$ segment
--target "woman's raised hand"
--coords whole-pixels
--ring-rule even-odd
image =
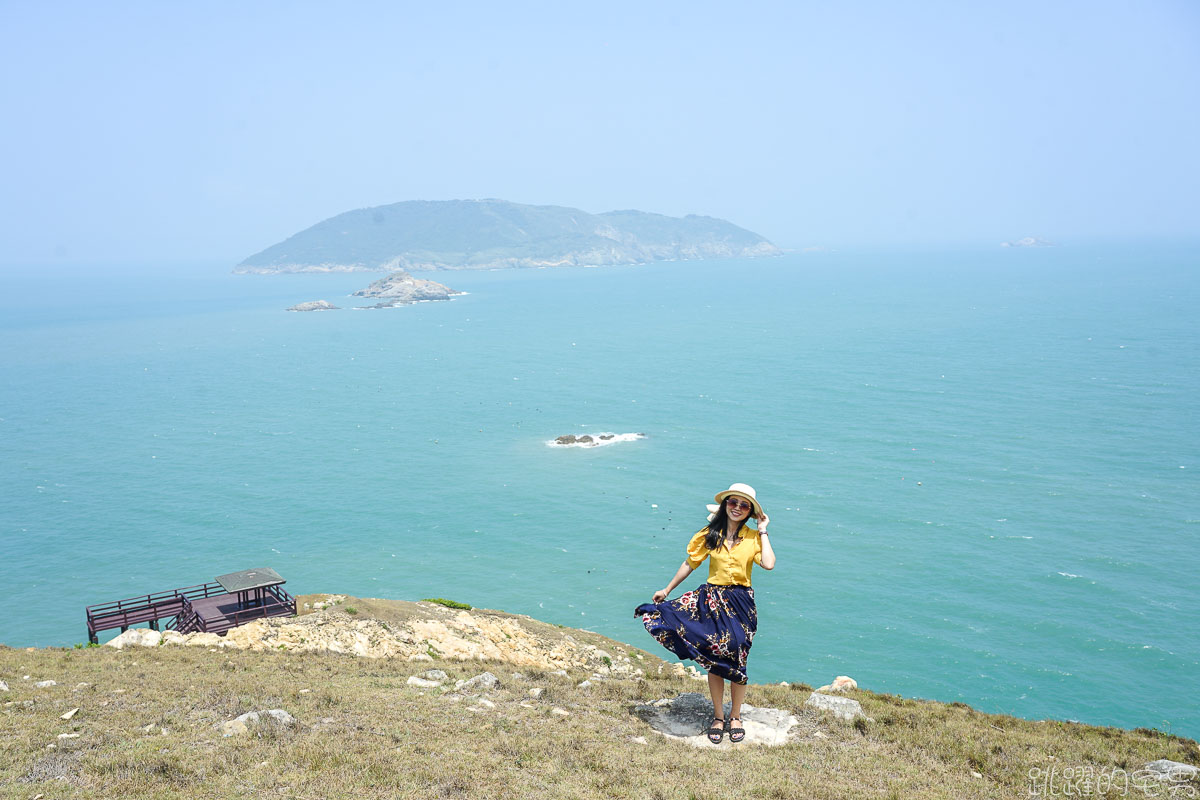
[[[652,599],[653,603],[657,604],[663,602],[669,594],[669,591],[665,589],[660,589],[653,594]]]
[[[769,518],[764,511],[764,513],[757,517],[757,528],[760,533],[768,533],[767,528],[769,522]]]

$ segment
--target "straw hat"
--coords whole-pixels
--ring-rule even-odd
[[[764,515],[763,509],[756,498],[755,490],[747,484],[741,483],[733,483],[728,490],[717,493],[714,497],[715,502],[720,505],[727,497],[735,495],[748,501],[753,505],[754,516],[759,517]],[[719,506],[718,507],[708,506],[709,510],[715,514]]]

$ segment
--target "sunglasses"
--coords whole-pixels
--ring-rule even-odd
[[[748,510],[753,508],[752,504],[744,500],[732,497],[728,497],[726,500],[726,505],[732,509],[746,509]]]

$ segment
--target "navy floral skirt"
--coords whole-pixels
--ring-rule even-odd
[[[656,604],[648,603],[638,606],[634,614],[641,616],[647,631],[665,647],[680,658],[693,660],[709,672],[739,684],[747,684],[746,663],[757,626],[757,617],[753,588],[740,585],[717,585],[705,583],[675,599]]]

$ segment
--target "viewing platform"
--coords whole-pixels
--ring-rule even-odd
[[[286,581],[271,568],[256,568],[218,576],[213,582],[90,606],[86,610],[89,642],[98,643],[98,632],[119,628],[122,632],[137,624],[148,623],[150,628],[172,630],[182,633],[207,632],[222,634],[231,629],[257,619],[296,615],[296,600],[281,587]]]

